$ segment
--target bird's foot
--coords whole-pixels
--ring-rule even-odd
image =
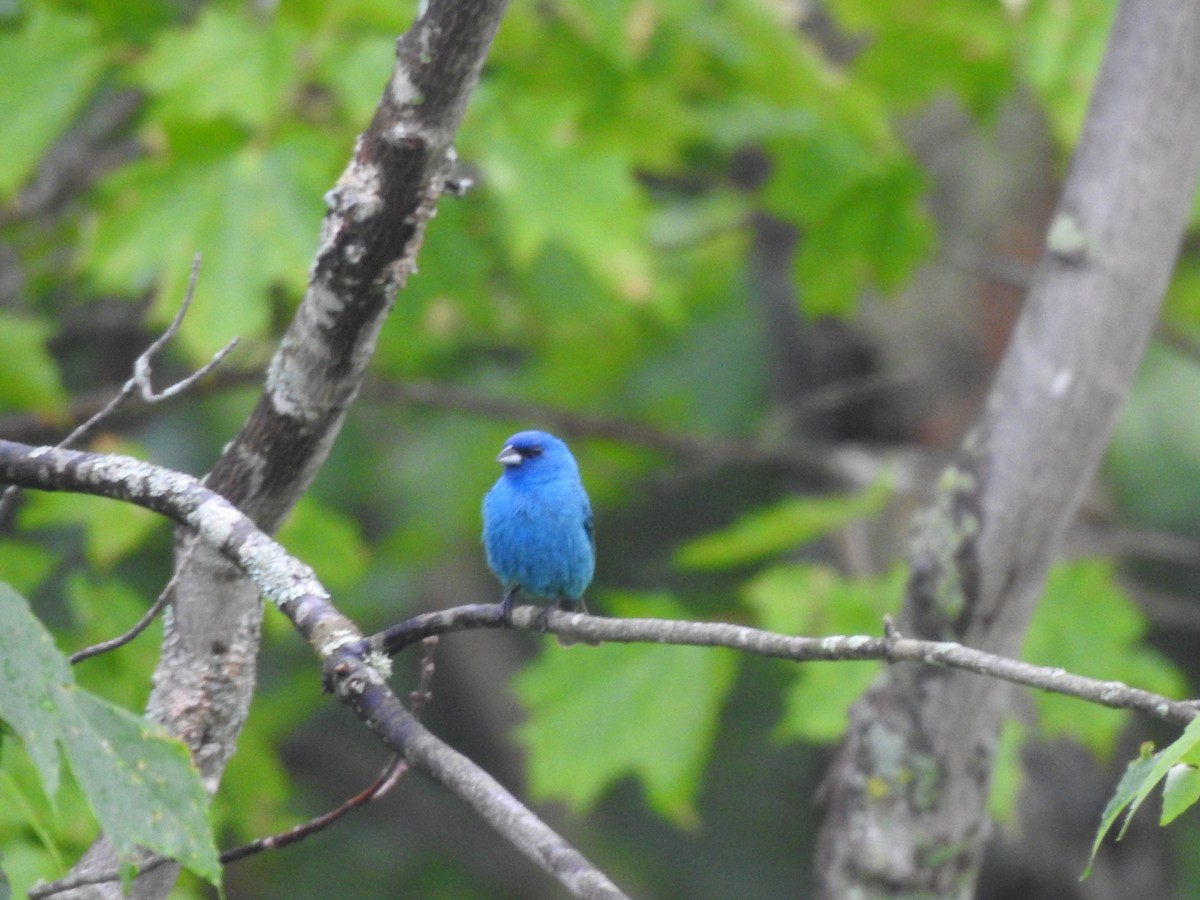
[[[519,588],[515,587],[505,593],[500,604],[500,619],[501,627],[508,628],[512,628],[512,611],[514,598]]]

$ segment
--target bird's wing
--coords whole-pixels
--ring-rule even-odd
[[[595,541],[593,527],[593,517],[589,502],[585,499],[583,506],[583,527],[594,554],[595,548]]]

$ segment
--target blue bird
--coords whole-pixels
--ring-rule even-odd
[[[582,595],[592,580],[594,569],[594,543],[590,502],[580,479],[577,463],[564,442],[543,431],[522,431],[509,438],[496,459],[505,469],[482,503],[483,527],[482,537],[488,565],[505,590],[500,609],[503,621],[509,623],[514,597],[519,590],[530,597],[554,600],[559,609],[567,609],[576,603],[586,613]]]

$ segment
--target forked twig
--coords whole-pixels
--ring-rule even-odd
[[[193,297],[198,278],[201,257],[198,252],[194,257],[186,291],[176,315],[163,333],[144,350],[134,362],[133,373],[113,398],[101,409],[79,425],[55,446],[62,448],[71,447],[84,441],[107,419],[116,413],[137,392],[146,404],[154,404],[175,396],[189,388],[219,365],[238,343],[238,338],[234,337],[205,364],[190,375],[158,392],[154,391],[151,379],[153,359],[177,333]],[[21,490],[15,485],[8,487],[0,498],[0,522],[4,521]]]

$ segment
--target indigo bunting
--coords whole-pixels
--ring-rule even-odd
[[[505,470],[483,499],[483,541],[488,565],[505,590],[501,606],[503,621],[510,621],[513,600],[518,590],[533,598],[553,599],[560,610],[576,604],[586,613],[582,595],[592,579],[594,568],[594,545],[591,508],[575,460],[565,443],[544,431],[522,431],[509,438],[497,458]]]

